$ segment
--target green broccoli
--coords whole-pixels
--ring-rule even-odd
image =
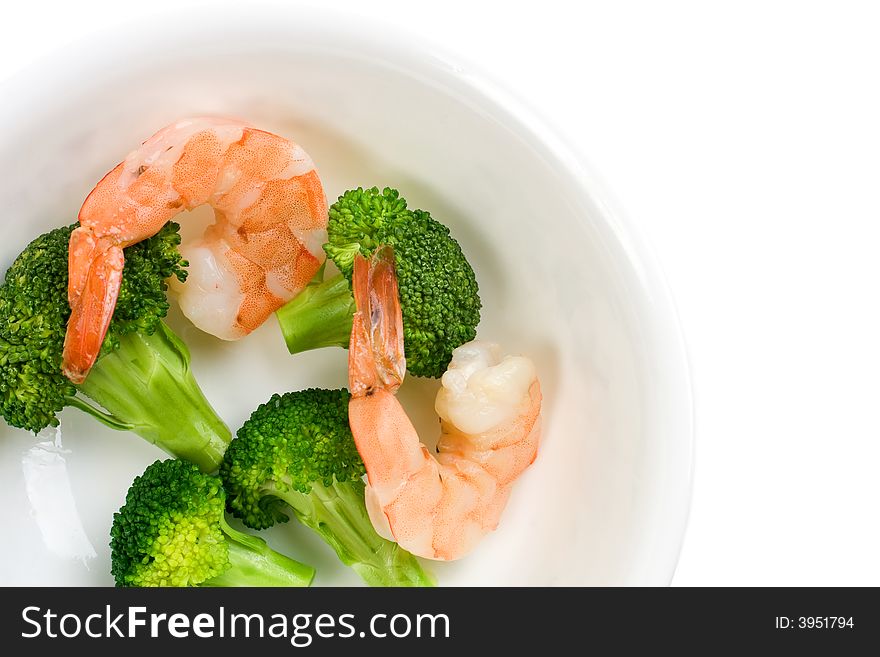
[[[404,331],[405,355],[409,371],[416,376],[440,377],[448,365],[453,349],[475,338],[481,305],[474,272],[449,230],[424,211],[407,209],[406,202],[396,190],[386,188],[381,192],[375,188],[346,191],[330,208],[326,254],[342,273],[323,281],[323,271],[296,297],[279,309],[276,314],[290,353],[296,353],[326,346],[348,347],[352,318],[355,308],[350,286],[354,256],[359,252],[368,258],[378,246],[386,244],[394,247]]]
[[[271,549],[263,539],[236,530],[229,526],[224,515],[226,496],[218,477],[204,474],[193,464],[178,460],[155,461],[131,484],[124,505],[114,516],[111,532],[111,572],[118,586],[148,587],[153,586],[309,586],[314,576],[314,570]]]
[[[123,278],[114,314],[97,362],[81,385],[73,385],[61,372],[62,349],[70,310],[67,299],[69,238],[76,224],[52,230],[32,241],[11,265],[0,288],[0,413],[8,424],[35,432],[58,423],[57,413],[67,405],[76,407],[115,429],[132,431],[173,455],[190,460],[208,472],[216,470],[232,434],[210,406],[190,371],[190,353],[185,345],[162,320],[168,310],[166,277],[174,276],[184,281],[186,262],[181,259],[179,225],[169,222],[157,235],[125,249]]]
[[[309,389],[275,396],[255,410],[231,442],[220,468],[220,475],[229,496],[229,507],[249,528],[262,529],[287,520],[289,509],[304,524],[319,534],[335,551],[340,560],[354,569],[371,586],[430,586],[434,584],[414,556],[376,533],[368,516],[364,499],[364,465],[356,449],[348,422],[347,408],[350,395],[346,390]]]

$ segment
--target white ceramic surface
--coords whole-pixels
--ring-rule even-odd
[[[442,585],[615,585],[668,583],[676,563],[689,505],[692,439],[691,400],[686,362],[673,308],[657,267],[597,195],[595,181],[549,129],[483,75],[405,37],[313,15],[241,15],[205,20],[194,33],[186,19],[134,26],[70,48],[2,86],[0,109],[0,269],[4,270],[27,242],[42,231],[74,220],[82,199],[101,176],[150,133],[179,116],[208,113],[237,115],[300,142],[317,162],[330,201],[352,185],[389,185],[451,227],[476,269],[484,305],[479,335],[535,358],[545,393],[545,436],[538,459],[517,484],[499,529],[462,562],[431,565]],[[0,522],[5,534],[0,547],[0,584],[110,585],[108,527],[132,479],[162,453],[136,436],[109,430],[71,408],[62,413],[62,450],[47,435],[38,438],[0,423]],[[345,384],[346,352],[337,348],[289,357],[274,319],[240,343],[222,343],[197,331],[174,310],[169,322],[191,345],[194,370],[207,396],[234,430],[272,392]],[[319,584],[355,584],[359,582],[314,535],[293,523],[263,533],[273,546],[317,567]],[[400,396],[430,439],[435,382],[409,378]]]

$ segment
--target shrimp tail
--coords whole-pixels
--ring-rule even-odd
[[[89,269],[84,263],[90,263],[94,260],[98,245],[94,232],[90,227],[79,226],[71,233],[69,245],[68,282],[68,300],[71,307],[77,303],[86,285]]]
[[[83,382],[98,356],[112,318],[120,288],[124,263],[123,249],[118,246],[111,246],[101,251],[89,234],[71,235],[69,296],[71,309],[64,345],[62,360],[62,372],[71,382],[78,384]]]
[[[402,383],[405,375],[406,365],[404,350],[402,315],[399,298],[393,248],[389,246],[380,246],[369,260],[359,254],[355,256],[352,280],[352,289],[357,310],[354,315],[349,348],[349,384],[352,395],[358,397],[371,394],[374,389],[383,389],[393,394]]]

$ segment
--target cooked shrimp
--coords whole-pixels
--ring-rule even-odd
[[[315,274],[324,260],[322,245],[326,242],[327,206],[323,188],[310,156],[296,143],[236,120],[216,118],[183,119],[162,129],[108,173],[88,195],[79,213],[80,226],[70,236],[68,299],[72,308],[63,353],[63,372],[74,383],[83,381],[97,357],[115,308],[124,262],[122,249],[153,235],[179,213],[207,203],[214,209],[215,221],[197,242],[181,249],[190,264],[187,284],[181,285],[180,308],[200,329],[226,340],[238,339],[258,327],[271,313],[297,294]]]
[[[455,349],[435,402],[441,430],[436,457],[425,447],[394,393],[403,380],[405,369],[401,319],[391,249],[387,247],[379,250],[371,263],[358,255],[355,262],[353,286],[357,306],[350,343],[349,372],[352,393],[348,414],[354,439],[367,470],[366,504],[375,530],[416,555],[437,560],[456,560],[471,551],[482,537],[497,526],[515,479],[535,460],[540,438],[541,390],[532,361],[520,356],[503,356],[497,344],[474,341]]]

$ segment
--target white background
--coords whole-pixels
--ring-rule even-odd
[[[690,523],[674,585],[880,585],[880,417],[880,257],[880,12],[872,2],[634,2],[431,2],[327,0],[297,3],[377,16],[438,44],[494,76],[524,98],[583,153],[629,220],[655,249],[676,299],[691,357],[695,388],[697,432],[695,487]],[[206,13],[223,12],[223,2],[83,0],[67,3],[27,2],[6,6],[0,30],[0,77],[12,75],[64,43],[139,17],[173,11],[174,6],[201,4]]]

